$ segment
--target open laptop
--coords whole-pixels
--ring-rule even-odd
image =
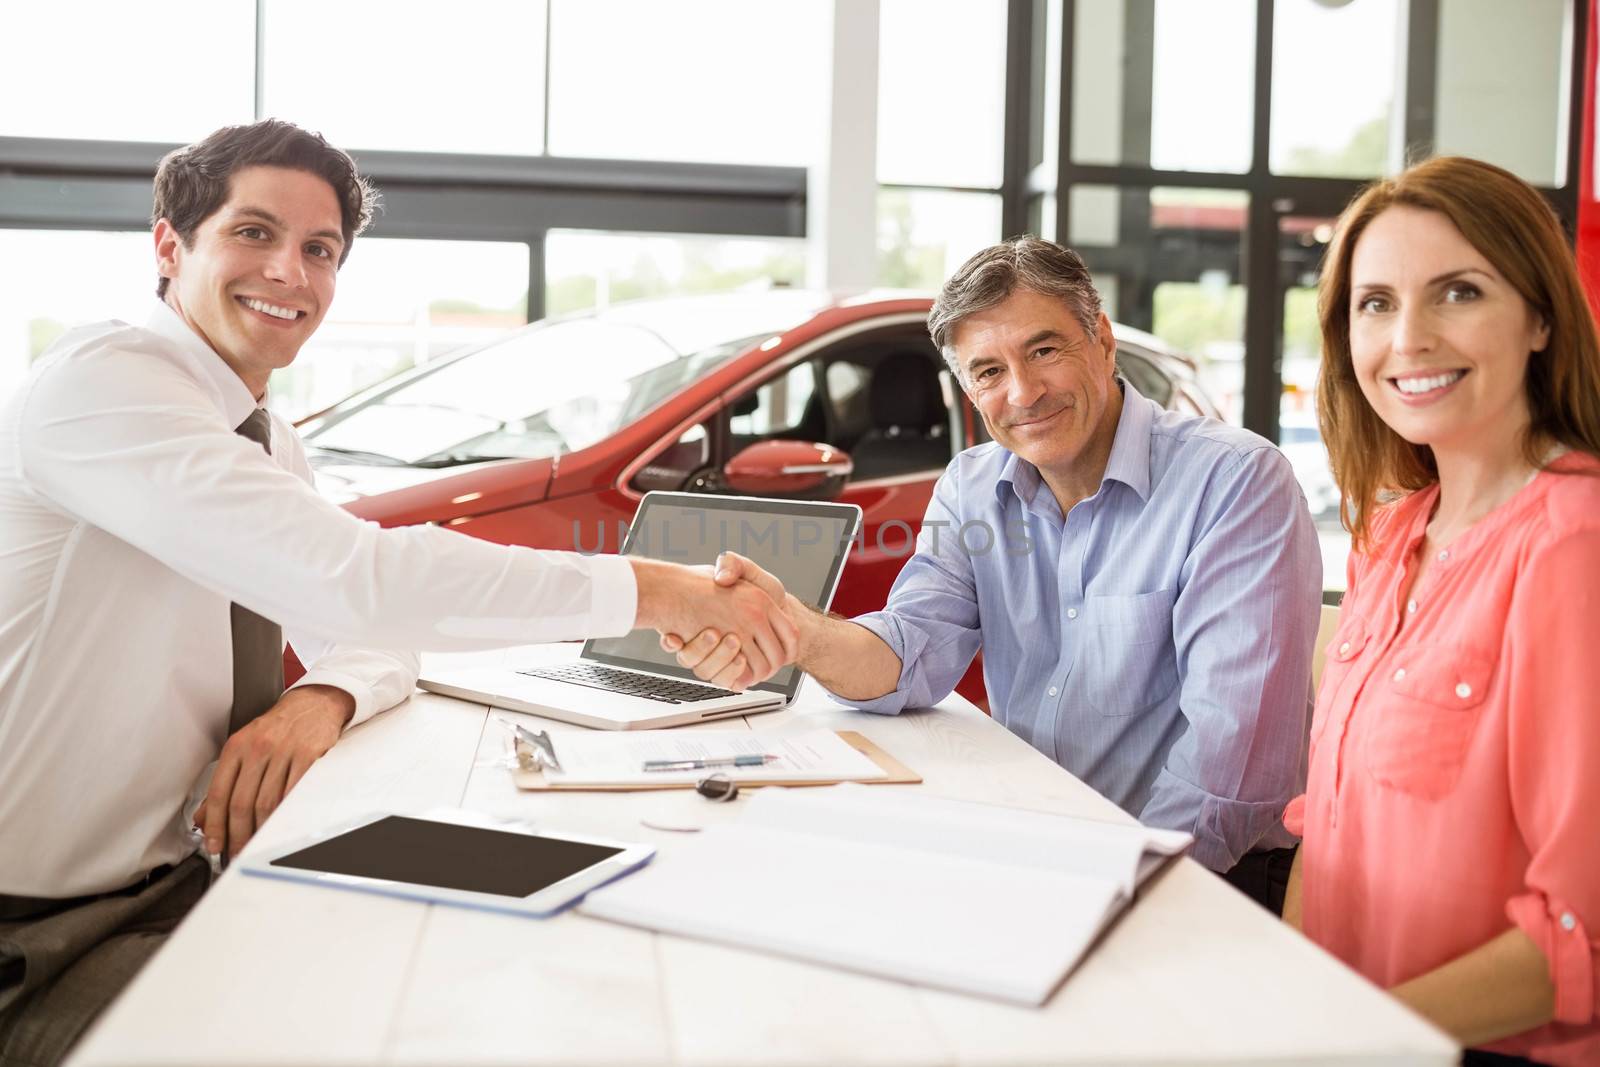
[[[425,670],[417,685],[426,690],[586,726],[605,729],[654,729],[779,709],[793,702],[804,676],[795,666],[785,667],[767,681],[741,693],[706,685],[660,648],[658,634],[652,629],[636,629],[624,637],[589,640],[575,662],[518,670],[502,667]],[[829,607],[862,517],[860,508],[850,505],[651,491],[642,499],[622,553],[692,565],[712,564],[723,550],[738,552],[778,578],[790,594],[823,611]]]

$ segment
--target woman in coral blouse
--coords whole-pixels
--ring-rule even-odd
[[[1320,419],[1353,541],[1348,588],[1317,696],[1307,794],[1291,803],[1285,820],[1304,835],[1284,910],[1287,921],[1471,1048],[1467,1062],[1600,1063],[1597,966],[1600,930],[1600,432],[1600,346],[1569,247],[1551,210],[1533,189],[1500,168],[1461,158],[1440,158],[1370,187],[1346,210],[1326,262],[1321,298],[1324,362],[1318,396]]]

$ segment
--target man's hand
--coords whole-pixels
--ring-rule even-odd
[[[698,633],[707,629],[735,643],[727,665],[738,669],[719,672],[723,687],[742,689],[769,678],[797,655],[797,631],[786,610],[786,595],[778,581],[735,553],[722,553],[713,576],[702,569],[692,569],[640,560],[633,562],[639,577],[639,625],[651,626],[664,634]],[[752,581],[739,576],[747,573],[760,580]]]
[[[332,747],[355,711],[354,697],[331,686],[308,685],[287,690],[274,706],[231,736],[223,747],[207,795],[195,814],[195,825],[204,831],[206,852],[234,858],[311,765]]]
[[[689,639],[676,632],[662,632],[661,648],[677,654],[678,663],[695,672],[697,677],[721,688],[741,690],[776,673],[776,668],[757,678],[739,636],[708,625]],[[779,580],[749,560],[733,552],[724,552],[718,560],[713,579],[718,586],[730,588],[744,582],[753,585],[778,604],[787,604],[788,597]],[[793,661],[798,654],[798,644],[786,650],[785,663]]]

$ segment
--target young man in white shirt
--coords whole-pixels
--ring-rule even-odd
[[[297,435],[262,407],[270,372],[288,366],[323,319],[352,241],[369,219],[374,195],[348,155],[286,122],[227,128],[164,159],[156,178],[153,220],[160,297],[143,327],[107,322],[68,332],[0,406],[0,783],[0,1065],[55,1063],[209,884],[209,869],[196,848],[232,856],[344,729],[406,698],[416,682],[417,655],[380,649],[461,650],[624,633],[637,625],[692,634],[707,625],[744,635],[755,675],[768,675],[794,655],[795,630],[779,604],[752,584],[721,589],[704,572],[662,563],[497,546],[432,526],[380,530],[318,497]],[[298,684],[282,689],[283,627],[308,671]]]

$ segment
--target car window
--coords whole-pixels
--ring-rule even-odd
[[[680,490],[686,487],[691,477],[705,468],[711,460],[710,439],[704,424],[696,424],[683,433],[674,443],[656,456],[638,472],[631,483],[634,488],[642,492],[654,490]]]
[[[1168,407],[1173,395],[1173,384],[1169,377],[1151,361],[1142,356],[1124,349],[1118,352],[1118,366],[1121,373],[1140,394],[1164,407]]]
[[[830,364],[827,370],[827,395],[834,400],[834,407],[852,404],[867,386],[867,371],[853,363],[847,363],[841,361]]]
[[[816,369],[812,362],[801,362],[734,403],[730,420],[730,431],[737,438],[757,439],[802,436],[817,437],[816,433],[799,433],[817,409],[816,390]]]
[[[590,447],[750,346],[747,338],[691,354],[681,355],[652,332],[639,327],[582,319],[517,333],[503,342],[468,354],[343,411],[337,408],[304,436],[314,449],[422,466],[445,466],[496,458],[541,458]]]
[[[1171,406],[1173,410],[1193,415],[1208,415],[1196,399],[1186,388],[1175,388],[1173,392]]]

